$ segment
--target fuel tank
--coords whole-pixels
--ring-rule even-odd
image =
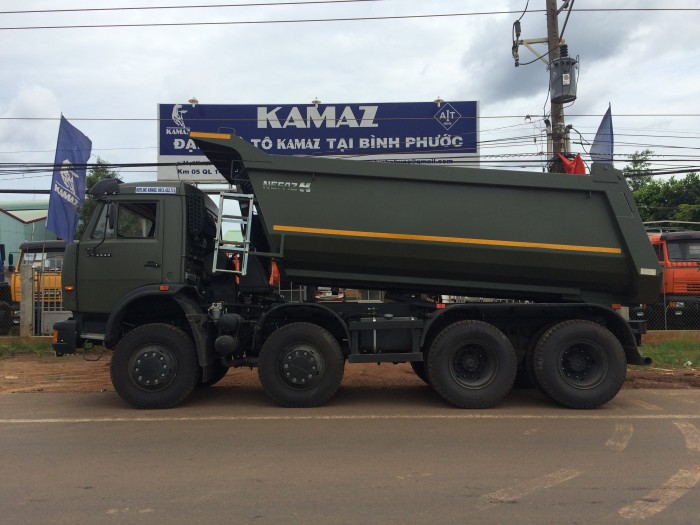
[[[655,300],[660,290],[661,270],[623,176],[610,166],[594,164],[590,176],[530,172],[268,155],[233,134],[191,132],[191,137],[224,177],[241,192],[255,194],[258,220],[268,246],[254,246],[258,251],[275,252],[284,277],[297,283],[458,295],[534,300],[634,304]]]

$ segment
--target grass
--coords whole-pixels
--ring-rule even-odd
[[[0,338],[0,359],[11,357],[22,354],[34,354],[38,356],[50,356],[54,354],[50,343],[45,341],[35,341],[30,339],[9,337],[7,338]]]
[[[700,367],[700,342],[687,339],[680,339],[644,345],[640,347],[640,353],[653,359],[655,367],[668,368],[679,368]],[[22,354],[34,354],[40,357],[53,356],[51,345],[47,340],[35,341],[31,339],[9,337],[11,338],[0,338],[0,359],[11,357]]]
[[[700,367],[700,342],[686,339],[679,339],[662,342],[642,345],[640,348],[640,353],[645,356],[651,357],[654,361],[653,366],[664,368],[679,368]]]

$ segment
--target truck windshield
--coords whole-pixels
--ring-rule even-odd
[[[48,253],[24,253],[20,262],[20,264],[31,264],[33,268],[42,268],[45,270],[61,270],[63,265],[63,260],[64,254],[61,252],[50,252]]]
[[[700,240],[680,240],[678,241],[671,241],[667,243],[667,248],[669,260],[674,262],[695,261],[700,261]]]

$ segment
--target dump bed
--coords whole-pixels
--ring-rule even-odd
[[[192,138],[225,178],[245,193],[254,193],[263,239],[258,238],[255,250],[278,253],[284,277],[295,282],[352,287],[538,300],[636,304],[655,299],[660,288],[660,268],[622,174],[608,166],[594,165],[591,176],[510,171],[267,155],[235,135],[192,132]]]

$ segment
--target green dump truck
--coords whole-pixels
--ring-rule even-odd
[[[196,387],[214,384],[232,367],[257,367],[261,385],[273,402],[286,407],[312,407],[328,401],[339,387],[346,363],[411,363],[415,372],[449,403],[466,409],[495,406],[512,388],[519,368],[527,373],[552,400],[571,408],[593,408],[612,400],[624,382],[627,363],[645,364],[637,349],[641,332],[610,308],[610,304],[640,304],[657,297],[662,273],[621,172],[596,164],[590,176],[426,166],[266,155],[233,134],[191,133],[192,138],[237,192],[221,195],[218,208],[200,189],[183,182],[120,183],[107,179],[92,189],[99,203],[81,240],[67,247],[63,269],[64,305],[74,313],[71,319],[55,324],[54,349],[59,356],[90,344],[102,344],[112,350],[111,378],[118,395],[137,408],[167,408],[182,402]],[[319,287],[385,290],[385,302],[313,302],[313,291]],[[269,281],[278,271],[283,279],[308,286],[310,300],[286,302]],[[508,298],[514,301],[444,305],[431,299],[443,295]]]

